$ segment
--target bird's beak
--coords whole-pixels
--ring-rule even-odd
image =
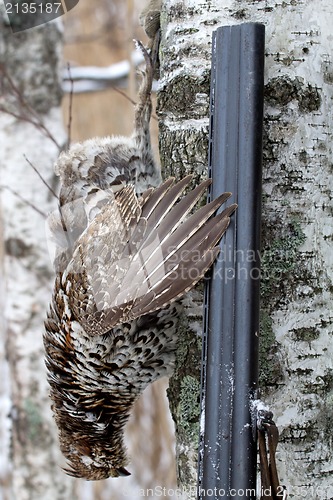
[[[131,473],[127,471],[124,467],[119,467],[121,468],[117,468],[116,470],[119,476],[127,476],[131,475]]]

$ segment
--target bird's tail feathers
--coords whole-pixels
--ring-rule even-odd
[[[119,214],[126,214],[122,222],[127,226],[121,228],[121,239],[112,223],[109,219],[109,232],[102,233],[99,238],[89,242],[89,248],[85,248],[87,239],[78,242],[78,248],[72,260],[72,269],[77,269],[81,266],[84,271],[77,279],[72,294],[72,310],[77,312],[78,318],[84,328],[92,334],[104,333],[117,325],[163,308],[182,296],[200,280],[211,266],[219,253],[218,243],[229,225],[230,217],[238,205],[233,204],[214,217],[213,216],[229,197],[232,193],[225,193],[188,216],[189,212],[207,189],[212,181],[206,180],[189,192],[177,203],[177,201],[193,177],[188,176],[177,183],[170,178],[159,187],[144,193],[138,205],[141,205],[141,216],[128,216],[128,196],[118,196],[117,203],[126,203],[126,207],[119,207]],[[117,240],[117,253],[110,254],[108,247]],[[89,303],[82,303],[80,297],[94,297]],[[104,208],[103,218],[108,220],[108,207]],[[98,217],[93,220],[92,225],[101,223]],[[100,255],[108,256],[104,262]],[[128,235],[121,245],[124,234]]]

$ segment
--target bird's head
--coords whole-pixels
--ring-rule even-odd
[[[86,456],[81,456],[80,461],[76,461],[71,460],[68,468],[64,468],[64,471],[70,476],[90,481],[103,480],[112,477],[129,476],[130,472],[127,471],[125,467],[113,467],[111,463],[107,462],[104,463],[100,460],[97,462],[91,458]]]
[[[122,448],[119,454],[119,450],[115,450],[115,453],[110,453],[110,450],[101,450],[97,443],[92,449],[88,443],[83,443],[73,441],[70,445],[62,446],[62,451],[68,460],[67,465],[64,470],[67,474],[74,477],[92,481],[97,480],[102,480],[111,477],[127,476],[131,474],[125,469],[126,459],[125,452]]]
[[[62,426],[59,436],[61,450],[67,461],[66,467],[63,468],[67,474],[77,478],[81,478],[87,480],[102,480],[111,477],[127,476],[131,474],[125,468],[128,462],[125,446],[123,442],[123,422],[116,421],[116,425],[104,425],[104,423],[95,421],[92,417],[90,413],[86,413],[84,422],[79,423],[76,418],[75,421],[67,416],[66,425]]]

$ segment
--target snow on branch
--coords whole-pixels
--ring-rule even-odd
[[[130,72],[131,65],[128,60],[124,60],[106,67],[86,66],[70,67],[70,75],[67,68],[63,70],[63,83],[62,88],[65,93],[70,93],[73,85],[73,92],[76,93],[90,92],[102,90],[111,86],[124,87],[126,86],[126,82]],[[143,62],[142,52],[136,51],[132,52],[132,64],[136,67]]]

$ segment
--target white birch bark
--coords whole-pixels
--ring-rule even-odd
[[[161,156],[165,172],[181,176],[189,170],[205,175],[207,162],[209,83],[212,31],[220,26],[244,22],[260,22],[266,24],[265,121],[263,181],[262,296],[261,368],[262,396],[273,412],[281,434],[278,456],[279,477],[294,498],[330,499],[333,495],[332,415],[333,409],[332,277],[333,271],[332,226],[332,125],[333,73],[332,42],[333,8],[331,0],[288,1],[277,3],[272,0],[251,2],[243,0],[214,0],[203,2],[192,0],[165,0],[162,15],[161,83],[159,97],[161,144]],[[175,382],[178,390],[172,394],[172,405],[180,433],[178,437],[179,475],[181,483],[188,487],[195,484],[197,435],[184,433],[182,423],[185,400],[181,388],[193,376],[183,367]],[[196,413],[197,400],[193,397],[187,409],[192,415]],[[197,372],[192,381],[192,390],[199,380]]]
[[[1,176],[1,211],[0,215],[2,230],[0,323],[1,327],[0,358],[0,456],[1,498],[8,500],[62,500],[73,497],[75,483],[62,472],[54,424],[51,415],[43,356],[42,336],[45,313],[51,294],[52,272],[45,236],[44,218],[36,209],[46,214],[55,206],[55,200],[25,159],[25,154],[49,184],[54,185],[53,164],[60,149],[35,126],[19,118],[0,112]],[[1,21],[0,46],[2,94],[1,107],[36,121],[35,111],[60,145],[65,141],[60,109],[59,62],[61,43],[60,25],[54,23],[13,35],[9,27]],[[8,188],[14,191],[34,205],[36,210],[24,202]],[[15,92],[9,82],[7,74],[19,91],[20,97]],[[24,99],[30,108],[25,108],[20,99]]]

